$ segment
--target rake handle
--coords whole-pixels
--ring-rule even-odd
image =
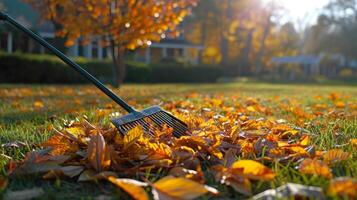
[[[41,37],[34,33],[30,30],[20,24],[14,19],[8,15],[0,11],[0,20],[3,20],[9,23],[29,36],[46,48],[61,59],[64,62],[75,70],[96,86],[99,89],[109,97],[115,102],[125,109],[128,113],[136,112],[136,110],[130,106],[102,83],[79,65],[73,61],[60,51],[56,48],[50,44]]]

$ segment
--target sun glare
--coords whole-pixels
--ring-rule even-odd
[[[288,18],[294,20],[300,20],[304,19],[308,21],[312,21],[317,17],[319,12],[329,1],[330,0],[275,0],[276,3],[277,2],[284,7],[287,11],[288,16],[285,16]],[[262,0],[266,3],[270,2],[274,0]]]

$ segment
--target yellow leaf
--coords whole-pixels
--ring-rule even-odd
[[[34,102],[34,106],[36,109],[40,109],[44,107],[44,103],[41,101],[36,101]]]
[[[141,188],[147,186],[147,184],[142,182],[141,182],[131,179],[116,178],[112,176],[108,178],[109,181],[129,194],[133,199],[138,200],[149,200],[149,198],[147,194],[143,188]]]
[[[88,145],[88,152],[87,150],[88,155],[88,159],[92,165],[97,171],[101,171],[109,168],[111,163],[109,149],[106,145],[104,138],[101,133],[97,132],[98,133],[92,136]]]
[[[232,164],[232,168],[235,169],[239,169],[237,168],[243,169],[243,175],[247,177],[248,178],[256,180],[270,180],[274,179],[275,175],[275,174],[272,170],[258,162],[251,160],[239,160]]]
[[[355,139],[351,139],[350,141],[351,145],[355,148],[357,148],[357,139],[353,138]]]
[[[248,106],[247,109],[248,111],[252,112],[256,112],[256,109],[252,106]]]
[[[304,136],[303,136],[300,142],[300,145],[303,146],[308,146],[310,142],[310,136],[306,135]]]
[[[191,180],[186,178],[178,177],[166,176],[153,184],[153,192],[154,198],[155,200],[176,199],[189,200],[194,199],[207,193],[208,192],[210,192],[217,195],[218,191],[214,189]]]
[[[65,130],[69,133],[76,137],[80,136],[81,135],[85,135],[85,131],[84,131],[83,127],[77,126],[73,126],[75,127],[66,128]]]
[[[300,163],[299,167],[299,171],[304,174],[314,175],[321,176],[328,178],[332,178],[332,174],[330,169],[326,164],[321,161],[320,160],[307,158]]]
[[[123,141],[124,145],[124,149],[126,149],[130,147],[132,145],[143,136],[143,131],[141,127],[140,126],[136,126],[136,127],[129,131],[124,137]]]

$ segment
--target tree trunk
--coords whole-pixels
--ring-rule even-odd
[[[201,35],[200,39],[201,41],[201,45],[205,46],[206,41],[207,37],[206,29],[207,30],[206,20],[204,20],[201,24]],[[200,64],[203,63],[203,49],[200,49],[199,52],[198,58],[199,56],[199,62]]]
[[[113,76],[113,85],[114,87],[118,87],[122,84],[124,83],[125,75],[126,71],[125,67],[126,68],[124,60],[125,50],[123,47],[119,46],[116,46],[113,41],[111,45],[112,52],[112,56],[113,66],[112,70]]]
[[[221,50],[221,54],[222,58],[221,63],[224,67],[225,66],[229,63],[229,41],[223,31],[221,34],[221,44],[220,46]],[[233,13],[234,15],[233,8],[233,0],[228,0],[227,5],[227,6],[224,13],[223,14],[223,19],[229,22],[233,19]]]
[[[123,47],[119,47],[118,49],[117,58],[117,65],[116,65],[118,70],[117,71],[117,78],[118,78],[117,82],[118,86],[119,86],[124,83],[124,81],[126,73],[126,68],[124,60],[125,50]]]
[[[272,15],[270,13],[267,20],[267,21],[264,27],[264,30],[260,46],[260,48],[257,55],[256,62],[256,75],[260,75],[263,69],[263,59],[265,52],[265,46],[266,40],[268,37],[270,32],[271,24],[271,19]]]

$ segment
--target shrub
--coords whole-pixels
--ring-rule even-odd
[[[22,54],[18,53],[10,54],[4,53],[0,53],[0,83],[61,83],[65,84],[78,83],[87,83],[86,79],[81,76],[55,56],[45,55]],[[145,83],[149,82],[154,83],[166,82],[164,83],[177,82],[215,82],[222,73],[219,68],[207,66],[199,66],[191,67],[180,65],[176,63],[170,66],[163,64],[155,66],[149,66],[142,63],[129,61],[131,62],[126,62],[127,69],[126,73],[126,82],[137,83]],[[109,60],[91,60],[83,58],[78,58],[75,61],[104,83],[110,83],[112,80],[112,62]]]

